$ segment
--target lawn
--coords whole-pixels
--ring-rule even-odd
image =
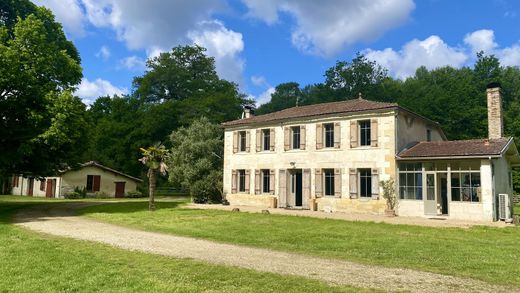
[[[84,216],[142,229],[196,237],[231,243],[347,260],[370,264],[377,264],[392,267],[404,267],[452,275],[469,277],[483,280],[491,283],[520,285],[520,228],[511,228],[474,227],[470,229],[448,228],[435,228],[363,222],[357,222],[289,216],[242,213],[211,210],[193,210],[180,208],[178,203],[158,202],[158,210],[152,213],[146,210],[146,204],[134,202],[102,205],[90,207],[82,211]]]
[[[199,262],[126,251],[99,244],[43,235],[14,226],[11,222],[12,216],[17,210],[39,204],[60,203],[65,202],[15,197],[0,196],[0,257],[2,264],[0,268],[0,292],[91,292],[95,291],[108,292],[193,292],[209,291],[214,292],[359,292],[359,289],[343,287],[331,287],[323,283],[303,278],[256,272],[250,270],[206,264]]]

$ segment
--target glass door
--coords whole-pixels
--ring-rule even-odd
[[[426,195],[424,203],[424,209],[425,215],[437,215],[437,203],[436,194],[437,194],[436,190],[437,188],[435,183],[436,181],[436,174],[434,173],[426,173]]]

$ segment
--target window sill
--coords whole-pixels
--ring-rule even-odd
[[[372,149],[376,149],[380,148],[379,144],[378,146],[364,146],[350,147],[349,149],[355,150],[358,149],[365,150]]]
[[[263,150],[265,151],[254,152],[257,154],[272,154],[276,153],[275,151],[267,150]]]
[[[329,151],[342,151],[341,146],[340,148],[328,147],[324,148],[326,147],[319,149],[314,149],[319,152],[326,151],[324,152]]]
[[[305,149],[288,149],[290,150],[285,150],[285,152],[302,152],[307,150]]]

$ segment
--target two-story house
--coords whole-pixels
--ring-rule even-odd
[[[296,208],[333,211],[383,213],[387,204],[381,196],[380,181],[394,177],[399,201],[397,213],[402,216],[429,216],[476,220],[492,220],[498,218],[498,194],[512,195],[511,167],[520,164],[520,157],[512,138],[503,138],[501,97],[499,85],[493,84],[487,91],[488,99],[489,138],[463,141],[448,141],[438,123],[405,109],[394,103],[375,102],[360,98],[352,100],[296,107],[264,115],[254,116],[250,109],[245,109],[242,119],[222,123],[225,129],[224,170],[224,193],[231,204],[267,207]]]

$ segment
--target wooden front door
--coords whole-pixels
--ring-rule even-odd
[[[46,197],[49,198],[53,198],[54,196],[54,180],[52,179],[47,179],[46,184]]]
[[[34,178],[29,178],[28,182],[27,195],[29,196],[33,196],[34,182]]]
[[[125,193],[125,182],[115,182],[115,196],[116,198],[120,198],[124,197]]]

